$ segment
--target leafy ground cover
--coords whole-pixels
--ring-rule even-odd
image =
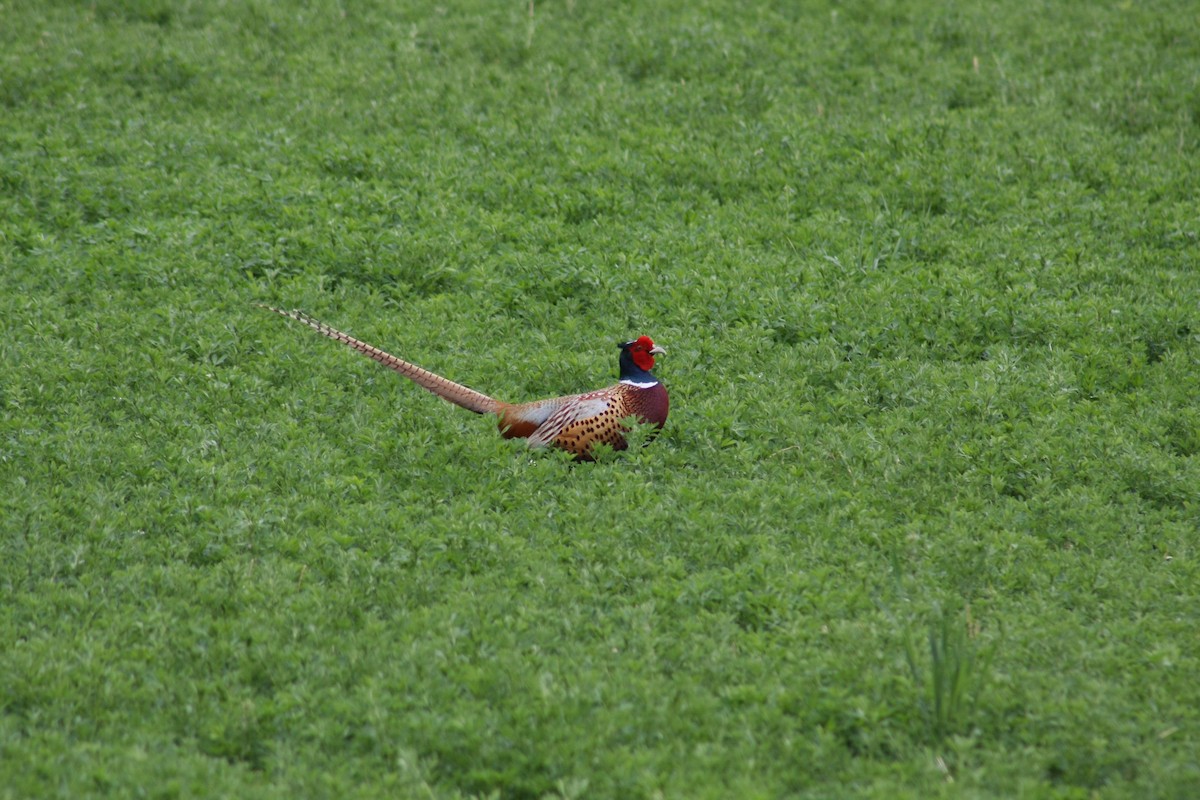
[[[1199,307],[1200,44],[1190,3],[946,2],[379,3],[115,2],[7,4],[0,44],[0,797],[1188,797],[1200,793],[1200,552]],[[449,407],[354,354],[253,307],[255,301],[294,306],[463,383],[513,401],[582,390],[613,380],[616,340],[647,332],[671,350],[658,371],[672,392],[672,419],[652,447],[582,466],[498,439],[490,422]]]

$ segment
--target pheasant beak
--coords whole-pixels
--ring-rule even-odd
[[[666,354],[666,349],[658,345],[655,345],[648,351],[650,355],[659,355]]]

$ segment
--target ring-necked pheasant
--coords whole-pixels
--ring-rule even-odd
[[[666,352],[646,335],[620,345],[619,382],[613,386],[585,393],[515,404],[500,401],[398,358],[323,323],[298,310],[289,311],[262,304],[263,308],[302,323],[397,372],[445,400],[474,412],[496,414],[504,438],[527,438],[530,447],[557,446],[584,460],[592,460],[591,449],[596,443],[607,443],[618,451],[627,448],[625,419],[631,416],[660,430],[668,417],[669,403],[667,389],[649,372],[655,365],[655,356]]]

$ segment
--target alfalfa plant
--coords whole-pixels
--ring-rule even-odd
[[[922,656],[918,642],[920,637],[912,635],[905,636],[906,658],[917,694],[919,708],[932,744],[941,743],[951,736],[965,734],[972,722],[979,697],[987,680],[995,652],[994,643],[984,643],[981,639],[982,626],[972,618],[970,605],[945,607],[935,602],[928,626],[927,657]]]

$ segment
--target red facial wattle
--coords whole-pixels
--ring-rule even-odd
[[[655,360],[651,352],[654,347],[654,342],[647,336],[641,336],[630,348],[631,355],[638,368],[647,371],[651,370],[655,364]]]

